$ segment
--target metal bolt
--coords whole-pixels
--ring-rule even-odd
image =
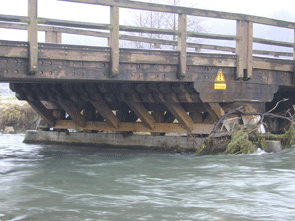
[[[16,74],[19,72],[17,70],[13,72]]]
[[[8,60],[6,59],[5,58],[4,63],[8,63]]]
[[[32,68],[35,69],[37,68],[35,64]]]
[[[5,70],[4,73],[8,73],[8,70]]]

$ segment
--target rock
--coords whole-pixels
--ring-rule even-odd
[[[15,131],[13,127],[11,126],[6,126],[3,132],[5,134],[15,134]]]
[[[266,147],[265,151],[269,153],[273,152],[276,153],[281,151],[282,150],[282,146],[280,141],[268,140],[266,142]]]

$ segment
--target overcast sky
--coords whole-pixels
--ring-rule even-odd
[[[268,17],[295,22],[295,0],[282,0],[278,1],[268,0],[246,0],[242,1],[236,0],[199,0],[197,7],[212,10],[223,11]],[[105,6],[97,6],[84,4],[65,2],[54,0],[39,0],[38,13],[40,17],[48,17],[58,19],[83,21],[90,22],[109,23],[109,8]],[[27,16],[27,0],[0,0],[0,14],[20,15]],[[235,22],[230,22],[228,23],[217,20],[203,19],[203,25],[210,33],[235,34]],[[283,33],[278,40],[293,41],[293,31],[276,29],[278,31],[268,30],[271,33],[266,33],[265,29],[261,29],[258,25],[254,29],[254,35],[258,37],[266,36],[269,39],[272,35],[275,39],[279,35],[273,35],[272,32]],[[0,29],[0,39],[9,40],[17,40],[24,41],[27,39],[27,35],[25,31],[6,30]],[[72,43],[78,40],[83,40],[83,37],[66,36],[62,39],[68,43]],[[124,10],[121,10],[120,16],[120,23],[122,24],[129,19],[131,13],[124,13]],[[44,41],[44,33],[40,33],[39,38],[40,41]],[[187,1],[192,2],[192,0]]]

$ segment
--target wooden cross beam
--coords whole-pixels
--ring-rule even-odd
[[[182,126],[185,126],[188,130],[192,131],[193,129],[192,125],[194,124],[193,120],[191,118],[186,112],[180,104],[181,103],[165,102],[166,107],[169,109],[169,110]]]
[[[57,102],[68,114],[74,121],[75,123],[76,124],[81,127],[84,128],[86,125],[87,120],[86,120],[85,116],[83,116],[79,110],[72,101],[57,101]]]
[[[55,124],[55,120],[50,110],[49,110],[39,101],[31,101],[27,100],[27,101],[34,110],[43,118],[45,122],[51,126],[54,126]]]
[[[141,120],[145,126],[151,129],[155,128],[154,127],[155,120],[148,111],[143,105],[142,103],[138,103],[127,101],[127,104],[131,109]]]
[[[109,126],[114,128],[118,128],[118,123],[119,125],[120,121],[112,111],[102,98],[100,94],[96,94],[94,97],[95,101],[92,101],[91,103],[96,109],[100,114],[106,121],[109,125]]]

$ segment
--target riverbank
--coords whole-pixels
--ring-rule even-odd
[[[13,95],[0,95],[0,132],[5,133],[25,133],[27,129],[28,130],[35,129],[37,125],[39,118],[39,116],[33,108],[25,101],[20,101]]]

